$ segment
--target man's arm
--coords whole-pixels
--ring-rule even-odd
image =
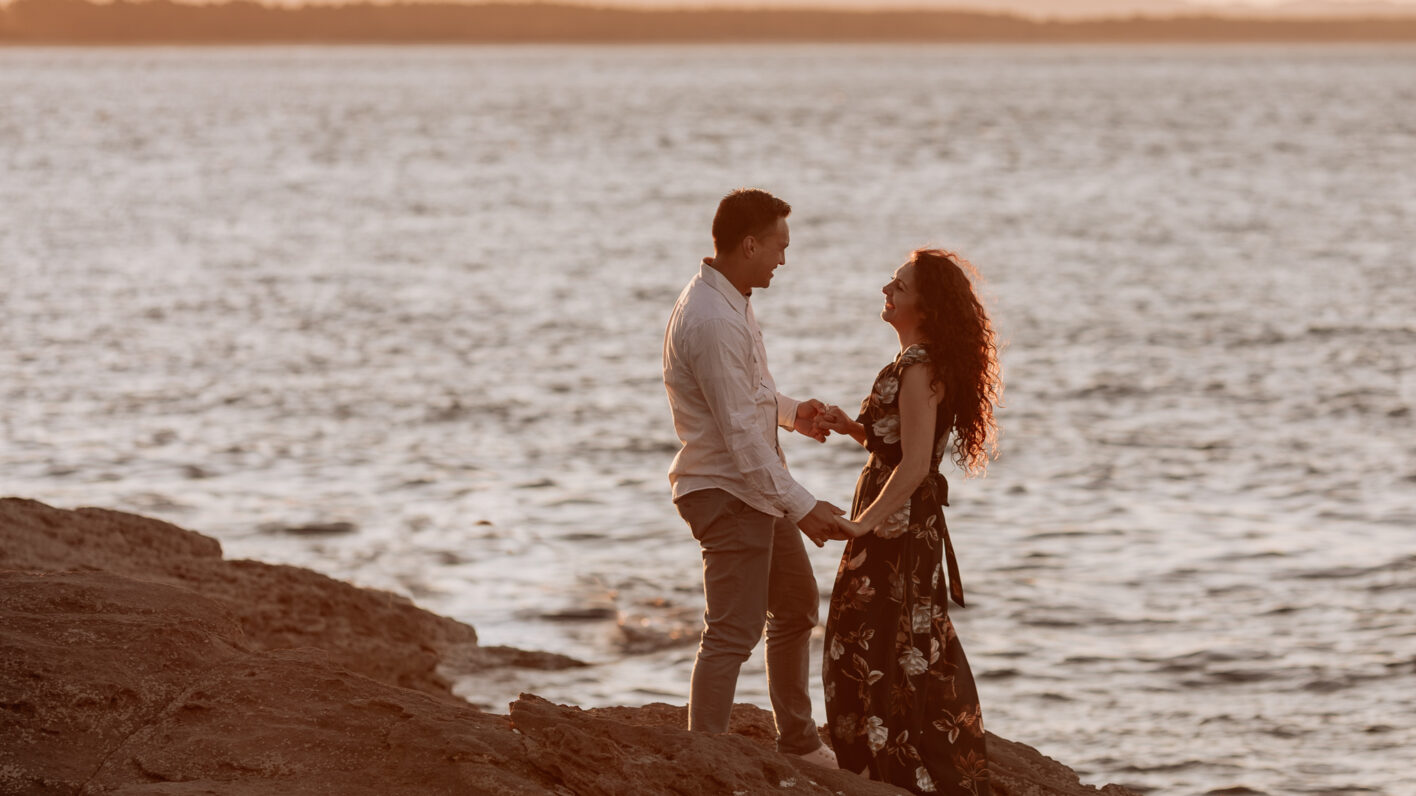
[[[788,473],[774,446],[768,444],[760,424],[771,421],[770,417],[761,416],[754,398],[756,389],[767,389],[758,383],[750,358],[751,344],[746,331],[727,320],[713,320],[697,329],[689,354],[690,365],[715,422],[734,462],[762,504],[778,509],[820,548],[826,540],[848,538],[838,520],[845,511],[825,501],[818,501]],[[782,410],[779,402],[776,410],[780,421]],[[795,415],[800,419],[800,405]]]
[[[754,397],[758,388],[751,360],[752,343],[745,326],[741,327],[726,319],[713,319],[695,329],[688,356],[691,369],[735,465],[757,498],[760,505],[774,507],[796,523],[815,508],[816,501],[810,493],[793,479],[782,463],[775,448],[766,439],[760,424],[771,419],[760,417]],[[780,421],[782,408],[778,403],[777,414]]]
[[[778,426],[786,430],[791,431],[796,430],[797,413],[800,402],[778,391],[776,397],[778,416]]]
[[[827,406],[822,402],[816,399],[809,399],[798,404],[795,422],[797,432],[823,443],[825,442],[830,433],[830,429],[821,422],[828,410]]]

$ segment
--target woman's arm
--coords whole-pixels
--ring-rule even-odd
[[[907,502],[929,472],[936,421],[936,411],[942,396],[931,388],[931,370],[929,365],[922,363],[907,367],[902,375],[899,391],[900,427],[902,460],[891,474],[878,497],[854,519],[856,536],[868,533],[881,525]]]
[[[848,435],[861,445],[865,446],[865,430],[863,425],[851,419],[840,407],[832,405],[825,412],[818,415],[816,421],[818,427],[830,430],[835,433]]]

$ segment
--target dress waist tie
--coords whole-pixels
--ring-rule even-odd
[[[937,510],[937,521],[945,549],[945,561],[948,577],[948,587],[950,598],[961,607],[966,607],[959,567],[949,534],[942,507],[948,506],[948,482],[943,474],[935,470],[927,475],[916,492],[928,490],[927,494],[933,497]],[[873,452],[867,463],[868,467],[875,468],[887,473],[894,468]]]
[[[951,599],[961,607],[966,607],[959,569],[942,508],[948,505],[948,482],[942,473],[935,471],[928,474],[921,488],[930,489],[938,507],[938,523],[945,548],[945,559],[948,577],[948,588]]]

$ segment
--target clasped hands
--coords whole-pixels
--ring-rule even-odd
[[[832,432],[843,434],[849,433],[850,418],[840,407],[826,404],[817,399],[809,399],[798,403],[795,420],[795,431],[823,443]]]
[[[823,547],[826,540],[846,540],[863,535],[866,530],[845,517],[845,511],[826,501],[818,501],[811,511],[798,522],[799,529],[818,547]],[[849,417],[838,406],[828,406],[815,398],[800,402],[797,408],[795,423],[795,431],[824,443],[831,432],[848,433]]]
[[[796,523],[798,527],[817,547],[823,547],[827,540],[848,540],[864,533],[859,525],[845,518],[845,511],[826,501],[818,501],[812,510]]]

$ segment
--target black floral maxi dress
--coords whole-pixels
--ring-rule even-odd
[[[962,607],[963,593],[942,510],[947,503],[947,483],[938,469],[950,434],[944,417],[937,424],[929,474],[900,510],[873,532],[848,542],[835,580],[827,624],[823,667],[828,725],[841,767],[855,772],[868,768],[871,776],[918,793],[989,795],[981,711],[974,680],[947,611],[949,596]],[[902,458],[898,388],[904,369],[929,360],[925,347],[911,346],[880,372],[857,420],[864,425],[870,458],[860,475],[853,504],[853,518],[873,502]]]

